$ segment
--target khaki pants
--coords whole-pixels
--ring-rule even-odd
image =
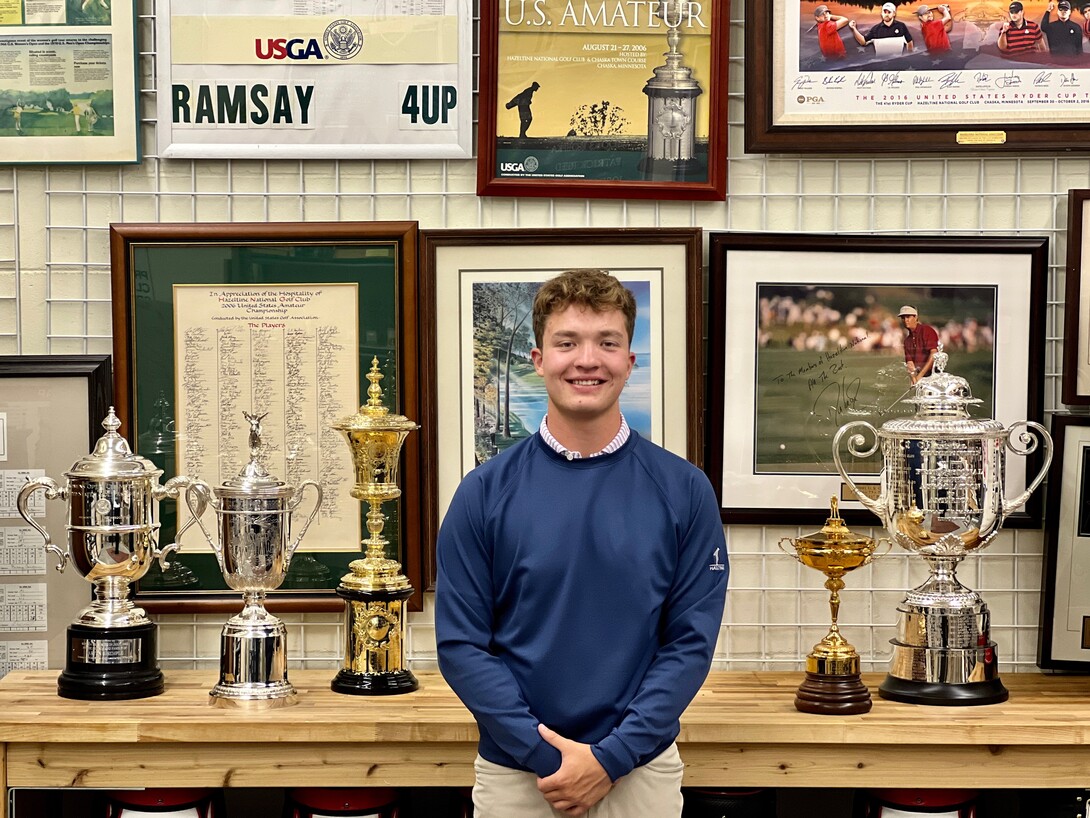
[[[683,804],[680,790],[684,766],[675,743],[658,756],[617,781],[611,791],[586,814],[587,818],[680,818]],[[478,756],[475,762],[476,784],[472,792],[476,818],[556,818],[567,814],[551,807],[537,789],[537,778],[534,774],[497,765]]]

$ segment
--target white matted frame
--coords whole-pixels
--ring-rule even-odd
[[[1057,461],[1048,480],[1047,523],[1044,562],[1038,658],[1038,665],[1044,669],[1089,671],[1090,667],[1090,524],[1090,416],[1058,414],[1053,416],[1051,429]]]
[[[1090,189],[1073,189],[1068,192],[1068,223],[1063,361],[1062,400],[1067,405],[1090,405],[1090,301],[1085,296],[1090,293],[1090,284],[1084,286],[1084,277],[1090,275],[1086,265],[1090,265],[1090,227],[1087,223],[1090,213],[1087,206],[1090,201]]]
[[[285,0],[237,0],[230,4],[209,0],[157,0],[157,126],[159,155],[164,158],[340,159],[457,159],[472,156],[472,13],[468,0],[440,0],[431,4],[388,4],[375,0],[335,0],[317,7]]]
[[[435,309],[424,371],[431,373],[424,402],[437,446],[438,516],[442,516],[461,478],[474,466],[472,361],[473,325],[472,289],[475,284],[505,281],[539,283],[571,268],[604,268],[623,281],[647,282],[650,298],[652,440],[696,463],[700,453],[701,358],[700,281],[700,228],[587,230],[421,230],[421,309]]]
[[[788,372],[766,367],[768,342],[763,336],[761,292],[768,285],[810,293],[812,302],[822,302],[824,292],[842,287],[863,290],[868,298],[866,320],[883,315],[895,325],[900,305],[918,299],[937,305],[942,297],[957,300],[962,289],[991,292],[991,357],[984,365],[988,414],[1007,426],[1020,420],[1042,421],[1044,317],[1048,238],[999,239],[962,237],[715,233],[711,235],[710,270],[708,423],[705,468],[720,498],[723,521],[735,523],[819,522],[827,516],[829,496],[840,497],[842,515],[852,523],[875,522],[846,487],[833,464],[831,442],[840,424],[866,419],[876,428],[892,416],[913,414],[901,401],[910,396],[899,329],[884,350],[875,351],[847,336],[822,348],[805,347]],[[818,401],[827,384],[851,375],[852,358],[863,355],[878,356],[873,366],[875,388],[864,397],[866,384],[854,385],[847,379],[836,396]],[[1024,489],[1027,474],[1038,469],[1036,457],[1007,459],[1006,494],[1013,497]],[[1007,527],[1039,525],[1041,504],[1031,499],[1024,511],[1007,518]],[[790,435],[802,428],[815,441],[798,460],[793,460]],[[796,395],[780,396],[776,405],[761,401],[777,378],[788,381]],[[877,489],[880,455],[857,466]],[[768,419],[761,414],[772,404],[780,413],[773,428],[784,440],[768,440]],[[958,375],[968,356],[950,350],[948,372]],[[843,315],[834,322],[843,334],[849,323]],[[889,372],[885,391],[877,388]],[[969,382],[977,397],[981,384]]]

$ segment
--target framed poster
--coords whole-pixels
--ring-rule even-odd
[[[567,269],[586,267],[606,269],[626,284],[636,297],[638,311],[632,346],[637,363],[621,398],[621,408],[631,427],[660,445],[697,463],[700,455],[700,406],[702,401],[701,242],[701,229],[581,229],[555,230],[422,230],[422,309],[433,309],[423,367],[431,375],[423,386],[428,425],[435,429],[434,486],[427,494],[437,499],[436,520],[443,514],[461,478],[471,469],[538,429],[547,402],[544,387],[528,358],[534,342],[530,310],[539,284]]]
[[[780,3],[746,0],[745,148],[747,152],[841,153],[922,153],[946,157],[960,153],[1043,151],[1065,152],[1090,146],[1082,110],[1090,101],[1090,50],[1084,36],[1089,20],[1078,10],[1052,10],[1044,0],[1026,0],[1021,11],[1009,12],[1009,3],[955,0],[918,15],[916,10],[929,7],[897,0],[891,13],[879,2],[819,2],[796,0]]]
[[[106,432],[102,425],[112,401],[111,360],[109,355],[25,355],[0,357],[0,601],[6,613],[0,623],[0,675],[14,669],[45,669],[65,666],[66,628],[92,598],[91,586],[72,562],[60,573],[56,556],[46,554],[44,539],[19,515],[15,500],[26,481],[48,476],[61,486],[66,484],[65,473],[93,451],[95,442]],[[43,492],[36,492],[29,497],[26,510],[45,528],[55,546],[67,551],[67,503],[61,499],[47,501]]]
[[[13,0],[0,5],[0,137],[0,156],[5,164],[130,163],[140,162],[140,141],[135,39],[135,0],[70,0],[42,3],[31,0]]]
[[[439,159],[467,158],[472,154],[472,16],[469,0],[390,4],[377,0],[236,0],[228,4],[211,0],[160,0],[156,3],[158,148],[162,158]]]
[[[640,3],[611,0],[576,3],[565,0],[482,0],[479,110],[478,195],[723,200],[726,194],[726,119],[729,1]]]
[[[1087,556],[1090,539],[1090,416],[1057,414],[1052,417],[1051,429],[1056,460],[1048,481],[1045,546],[1038,655],[1038,665],[1044,669],[1088,671],[1090,667],[1090,595],[1086,592],[1090,581],[1090,560]]]
[[[376,357],[382,370],[383,405],[414,420],[420,417],[415,222],[112,225],[115,387],[122,430],[135,450],[164,469],[163,481],[179,473],[201,479],[214,487],[236,477],[249,459],[247,412],[264,416],[261,462],[275,478],[296,486],[308,479],[319,481],[325,494],[321,509],[297,550],[283,587],[269,597],[282,610],[340,610],[344,605],[333,592],[350,561],[360,557],[363,505],[348,494],[355,481],[349,447],[332,425],[367,401],[367,372]],[[235,607],[208,543],[197,534],[186,538],[174,568],[165,575],[154,568],[140,583],[141,604],[151,610],[179,610],[178,603]],[[409,435],[402,452],[401,499],[384,507],[391,558],[400,559],[419,600],[422,596],[420,548],[431,537],[422,530],[421,451],[427,451],[419,433]],[[166,538],[189,513],[168,502],[160,506]]]
[[[839,476],[832,459],[832,440],[841,425],[865,420],[878,430],[887,421],[916,414],[914,406],[903,401],[914,396],[905,344],[910,322],[900,317],[907,305],[917,311],[915,322],[932,328],[949,357],[946,372],[964,378],[980,404],[970,411],[976,418],[994,418],[1005,424],[1042,419],[1044,322],[1048,238],[999,239],[962,237],[712,233],[710,254],[708,431],[705,468],[720,497],[724,522],[753,523],[819,522],[827,516],[829,496],[839,496],[842,516],[854,523],[876,523]],[[1038,455],[1006,458],[1006,496],[1015,497],[1039,469]],[[859,486],[878,492],[882,464],[880,451],[867,459],[850,459],[841,451],[846,466]],[[1039,526],[1041,503],[1031,498],[1024,510],[1007,518],[1007,526]]]
[[[1084,289],[1084,278],[1090,276],[1086,267],[1090,262],[1090,226],[1087,221],[1089,215],[1087,205],[1090,200],[1090,189],[1069,190],[1063,361],[1062,400],[1067,405],[1090,405],[1090,298],[1090,283]]]

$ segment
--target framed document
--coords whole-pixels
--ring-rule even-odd
[[[621,398],[621,408],[632,428],[660,445],[697,463],[700,455],[700,407],[702,403],[701,232],[698,228],[658,229],[583,229],[553,230],[422,230],[422,308],[435,311],[426,323],[432,330],[425,339],[427,424],[436,429],[437,468],[430,472],[437,485],[427,493],[439,499],[435,517],[442,516],[461,478],[475,466],[538,430],[548,396],[528,357],[534,342],[531,315],[532,301],[541,282],[575,266],[606,269],[627,285],[637,299],[638,311],[632,346],[638,360]]]
[[[1066,405],[1090,405],[1090,293],[1090,283],[1083,282],[1090,274],[1086,266],[1090,264],[1090,225],[1087,221],[1090,216],[1090,189],[1069,190],[1063,362],[1062,399]]]
[[[1090,44],[1085,42],[1086,20],[1077,9],[1045,12],[1045,3],[1026,3],[1024,11],[1010,14],[1008,2],[957,2],[929,7],[896,3],[892,15],[876,3],[746,0],[745,150],[751,152],[822,154],[924,153],[944,158],[961,153],[1051,151],[1061,154],[1090,146],[1082,111],[1090,97]]]
[[[383,402],[388,408],[414,419],[421,417],[417,352],[416,225],[411,222],[334,223],[184,224],[112,225],[115,385],[122,430],[135,450],[164,469],[165,479],[182,473],[216,486],[237,476],[248,460],[248,425],[242,413],[265,414],[261,461],[274,477],[295,485],[309,478],[322,484],[325,500],[296,555],[282,589],[269,595],[272,603],[304,610],[340,609],[343,603],[332,593],[351,560],[360,557],[362,505],[348,494],[355,481],[349,447],[331,424],[355,412],[367,398],[366,373],[377,358],[382,375]],[[238,605],[229,595],[210,547],[197,536],[186,538],[175,568],[163,575],[156,567],[139,583],[142,605],[155,611],[161,602],[178,611],[175,600],[208,605]],[[421,434],[413,434],[403,448],[400,502],[390,506],[385,533],[418,594],[422,594],[420,546],[431,537],[421,530]],[[166,537],[178,526],[173,503],[160,506]]]
[[[1042,669],[1090,671],[1090,560],[1086,546],[1090,543],[1090,416],[1057,414],[1052,417],[1051,431],[1056,459],[1049,477],[1038,664]]]
[[[1048,238],[991,239],[987,238],[712,233],[710,254],[708,431],[705,467],[720,496],[724,521],[746,523],[819,522],[827,516],[828,497],[839,496],[842,515],[852,523],[875,522],[839,476],[832,459],[832,439],[843,424],[864,419],[878,429],[887,421],[915,415],[914,394],[905,347],[908,324],[899,317],[906,305],[916,310],[919,323],[931,328],[949,358],[946,371],[965,379],[980,404],[971,410],[976,418],[995,418],[1007,426],[1020,420],[1042,421],[1044,325]],[[1007,460],[1007,496],[1016,496],[1040,467],[1039,454]],[[878,492],[881,452],[844,463],[861,487]],[[1007,526],[1039,526],[1041,504],[1031,499],[1024,510],[1007,518]]]
[[[483,0],[481,4],[481,45],[479,110],[478,195],[723,200],[726,193],[726,118],[729,0],[711,0],[705,3],[671,0],[660,3],[602,2],[569,2],[565,0]]]
[[[30,1],[0,3],[0,156],[5,164],[34,163],[134,163],[140,160],[139,114],[137,104],[135,32],[135,0],[98,0],[39,3]]]
[[[472,149],[472,14],[468,0],[435,0],[425,3],[386,3],[379,0],[237,0],[227,3],[204,0],[158,0],[156,7],[158,85],[157,122],[160,155],[165,158],[444,159],[470,157]]]

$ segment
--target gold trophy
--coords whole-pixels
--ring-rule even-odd
[[[830,593],[831,626],[826,636],[816,644],[806,660],[806,677],[796,692],[795,705],[799,711],[818,714],[845,715],[869,712],[872,706],[870,694],[860,678],[860,658],[856,650],[841,634],[837,623],[840,603],[839,593],[845,586],[843,575],[871,562],[880,543],[892,544],[886,539],[879,541],[852,533],[838,515],[838,504],[835,496],[831,498],[831,515],[821,530],[796,539],[782,538],[779,547],[802,564],[820,571],[826,575],[824,586]],[[795,549],[793,554],[784,547],[787,542]]]
[[[412,672],[403,667],[404,603],[414,592],[399,563],[384,556],[388,542],[382,535],[386,519],[381,505],[402,495],[397,480],[400,449],[409,433],[419,428],[418,424],[401,415],[390,414],[382,402],[382,390],[378,384],[383,379],[376,356],[367,375],[369,399],[356,414],[344,418],[333,425],[345,438],[351,450],[355,472],[355,484],[351,492],[352,497],[371,505],[366,517],[370,537],[362,542],[366,557],[350,562],[350,572],[342,577],[336,593],[345,599],[345,656],[343,665],[330,686],[334,692],[358,695],[375,695],[405,693],[418,689],[418,682]]]

